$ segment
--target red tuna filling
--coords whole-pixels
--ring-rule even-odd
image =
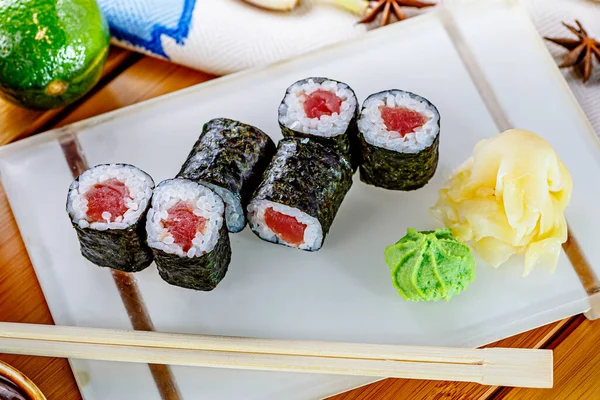
[[[307,95],[304,101],[304,111],[309,118],[319,118],[323,115],[331,115],[334,113],[340,113],[340,109],[342,101],[336,94],[329,91],[319,89],[308,95]]]
[[[398,132],[402,138],[407,134],[412,132],[417,128],[421,126],[427,122],[427,118],[418,112],[404,107],[391,107],[383,106],[380,108],[381,116],[388,131]]]
[[[298,222],[297,218],[275,211],[271,206],[265,210],[264,218],[266,225],[283,240],[291,245],[298,246],[304,243],[304,232],[307,226],[308,225]]]
[[[88,219],[92,222],[103,222],[102,213],[107,212],[111,214],[111,222],[115,221],[117,217],[122,216],[128,209],[124,200],[130,198],[130,194],[126,185],[122,182],[114,178],[97,184],[90,188],[84,196],[88,202],[87,207],[87,213]]]
[[[180,201],[167,210],[168,215],[167,220],[163,220],[163,225],[174,238],[174,242],[181,247],[184,252],[187,252],[192,246],[192,241],[198,231],[203,232],[206,224],[206,219],[193,213],[193,208],[187,203],[183,201]]]

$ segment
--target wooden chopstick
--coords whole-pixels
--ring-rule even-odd
[[[378,359],[385,360],[416,361],[465,364],[481,364],[484,360],[482,350],[465,348],[447,348],[351,343],[308,341],[297,341],[270,339],[171,333],[104,329],[80,327],[11,323],[0,322],[0,338],[38,339],[51,341],[70,342],[74,341],[92,344],[125,345],[182,349],[293,355],[328,357]]]
[[[534,387],[552,387],[553,375],[553,359],[551,350],[511,349],[494,348],[474,349],[304,341],[181,334],[60,326],[7,323],[0,323],[0,352],[19,354],[114,361],[262,370],[423,379],[465,381],[491,385]]]

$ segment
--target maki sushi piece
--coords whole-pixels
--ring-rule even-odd
[[[248,218],[250,226],[255,234],[264,240],[314,252],[320,249],[341,204],[352,183],[352,169],[347,158],[335,150],[312,139],[284,139],[279,142],[276,154],[265,173],[264,178],[248,207]]]
[[[147,245],[145,226],[145,219],[150,203],[154,186],[154,182],[148,174],[129,164],[106,164],[94,167],[82,173],[70,186],[66,208],[79,239],[82,255],[94,264],[127,272],[135,272],[143,270],[153,262],[152,250]]]
[[[231,258],[231,248],[224,215],[225,205],[220,196],[207,187],[186,179],[177,178],[162,182],[156,187],[147,219],[148,244],[153,250],[158,271],[163,280],[173,285],[196,290],[209,291],[215,288],[225,275]]]
[[[246,225],[245,209],[254,191],[260,182],[263,173],[275,152],[275,145],[269,136],[255,127],[233,120],[222,118],[218,118],[210,121],[204,125],[202,133],[197,141],[180,171],[178,177],[189,179],[209,187],[219,194],[225,203],[225,211],[227,228],[231,232],[240,232]]]
[[[373,94],[367,98],[363,104],[358,123],[360,146],[362,154],[362,163],[360,167],[360,178],[365,183],[391,190],[413,190],[423,187],[433,176],[437,168],[439,149],[440,116],[436,107],[426,99],[413,93],[400,90],[389,90]]]
[[[321,77],[311,77],[296,82],[289,87],[279,107],[278,115],[279,123],[284,137],[312,138],[326,145],[334,146],[349,158],[355,170],[360,162],[360,153],[358,145],[356,120],[358,115],[358,102],[354,91],[345,83]]]

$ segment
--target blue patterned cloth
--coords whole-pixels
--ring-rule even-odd
[[[192,20],[192,13],[197,0],[97,0],[107,19],[111,30],[111,35],[120,42],[125,42],[161,57],[169,59],[161,43],[161,36],[165,35],[174,39],[178,45],[183,45],[189,33]]]

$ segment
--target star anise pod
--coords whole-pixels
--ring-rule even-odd
[[[420,8],[435,6],[437,3],[430,3],[417,0],[378,0],[376,4],[368,9],[365,16],[357,23],[369,23],[375,20],[380,12],[382,15],[380,26],[386,26],[390,21],[391,12],[395,15],[398,20],[403,20],[407,18],[401,8],[401,6]]]
[[[553,38],[545,37],[545,39],[557,44],[569,50],[569,52],[564,58],[559,67],[563,68],[567,67],[571,67],[582,64],[584,69],[583,76],[583,82],[585,82],[591,77],[593,66],[593,55],[600,63],[600,42],[590,37],[579,21],[576,20],[577,27],[568,24],[563,22],[563,25],[576,35],[577,39],[569,38]]]

